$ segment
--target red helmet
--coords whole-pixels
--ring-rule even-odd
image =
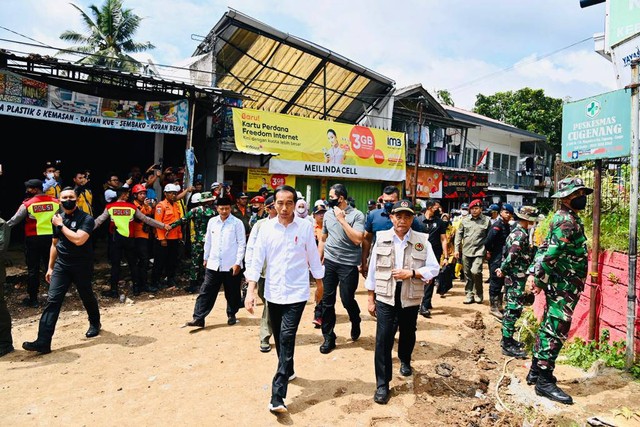
[[[144,185],[140,184],[136,184],[133,188],[131,193],[136,194],[144,191],[145,193],[147,190],[147,189]]]

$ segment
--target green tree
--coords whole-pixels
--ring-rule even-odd
[[[439,101],[443,104],[449,106],[455,106],[455,105],[450,92],[447,90],[437,90],[436,92],[436,96]]]
[[[82,17],[88,33],[84,34],[71,30],[67,30],[60,35],[60,39],[79,45],[57,54],[68,53],[69,50],[83,54],[83,57],[75,63],[103,66],[112,69],[131,72],[139,72],[142,64],[129,55],[133,53],[137,53],[156,48],[149,42],[140,43],[133,40],[134,35],[143,19],[134,14],[131,9],[123,9],[123,0],[105,0],[103,5],[99,8],[94,5],[89,6],[93,19],[79,7],[73,3],[69,3],[79,11]]]
[[[512,125],[524,130],[546,136],[548,143],[557,154],[561,151],[562,114],[563,99],[547,97],[542,89],[535,90],[530,88],[524,88],[517,91],[498,92],[488,96],[480,94],[476,95],[476,102],[473,111],[477,113]]]

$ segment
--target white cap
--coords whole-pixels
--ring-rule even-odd
[[[170,184],[166,184],[164,188],[164,192],[180,192],[180,186],[176,184],[168,183]]]
[[[216,182],[212,183],[210,188],[213,190],[215,188],[220,187],[221,184],[219,182]]]
[[[201,200],[201,193],[194,193],[191,198],[190,201],[192,203],[199,203]]]
[[[326,204],[324,200],[320,199],[319,199],[314,202],[314,208],[315,206],[324,205],[326,208]]]

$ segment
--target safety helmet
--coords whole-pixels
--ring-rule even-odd
[[[467,203],[462,203],[460,206],[460,210],[468,210],[469,208],[469,204]]]
[[[194,193],[190,199],[191,203],[199,203],[201,200],[201,193]]]
[[[146,192],[147,190],[147,189],[144,185],[140,184],[137,184],[133,186],[132,193],[135,194],[142,192]]]

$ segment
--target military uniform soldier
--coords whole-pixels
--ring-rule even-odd
[[[191,219],[193,222],[191,241],[191,256],[189,272],[190,285],[185,289],[190,293],[197,291],[204,279],[204,267],[203,263],[204,243],[208,221],[218,214],[213,205],[214,198],[211,192],[195,193],[191,198],[191,202],[200,204],[188,211],[186,215],[171,224],[171,229],[180,226]]]
[[[538,211],[535,207],[523,206],[513,215],[519,220],[505,241],[505,257],[500,266],[496,271],[497,277],[504,277],[506,300],[505,312],[502,321],[502,335],[501,346],[503,354],[511,357],[526,358],[527,354],[523,349],[523,344],[514,339],[515,325],[522,313],[527,271],[533,259],[534,252],[529,240],[529,230],[537,220]]]
[[[568,177],[558,182],[558,191],[551,197],[560,199],[562,205],[554,214],[547,237],[535,257],[527,283],[535,295],[544,290],[546,299],[546,306],[533,353],[531,368],[527,377],[528,384],[535,384],[535,390],[537,394],[565,404],[573,404],[573,399],[557,386],[553,373],[556,359],[568,335],[573,313],[583,289],[587,274],[588,256],[583,224],[577,213],[585,208],[587,201],[586,196],[594,191],[590,188],[586,188],[581,178]]]

